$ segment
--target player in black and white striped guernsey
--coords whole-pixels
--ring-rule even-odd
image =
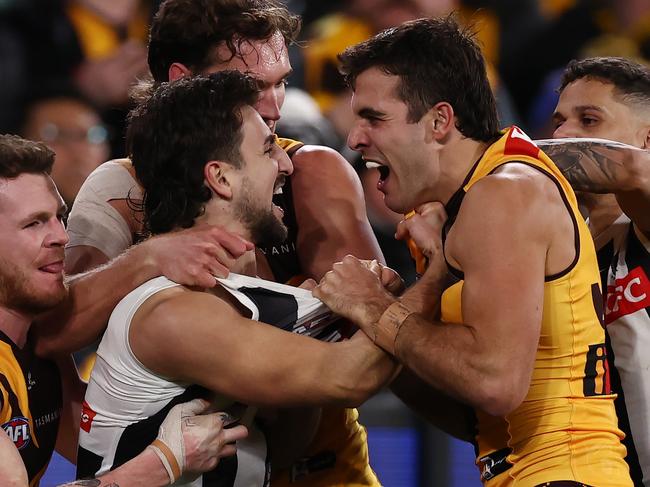
[[[188,289],[164,278],[153,279],[132,292],[116,307],[98,350],[98,358],[90,380],[81,426],[78,475],[92,475],[115,467],[139,452],[158,425],[160,416],[177,401],[209,392],[220,408],[239,403],[260,407],[279,407],[328,405],[355,406],[386,383],[394,372],[394,362],[359,332],[344,342],[330,312],[307,291],[246,276],[255,274],[255,255],[253,251],[233,260],[232,273],[211,289]],[[223,72],[207,78],[199,77],[164,85],[132,112],[128,134],[134,167],[145,191],[144,210],[146,227],[155,235],[193,224],[216,224],[257,244],[282,241],[286,234],[279,209],[271,203],[278,181],[278,159],[286,156],[253,106],[257,97],[257,85],[249,78],[237,72]],[[189,485],[253,487],[268,484],[267,452],[263,434],[251,423],[248,440],[238,444],[238,456]],[[370,264],[379,273],[381,266]]]
[[[623,147],[615,142],[599,141],[584,141],[581,147],[556,146],[542,147],[560,167],[576,190],[598,194],[585,195],[583,201],[589,213],[589,225],[597,247],[604,296],[604,325],[606,329],[612,391],[617,393],[616,407],[620,427],[626,434],[627,460],[635,486],[650,487],[650,356],[650,186],[650,155],[647,151]],[[571,62],[565,71],[560,92],[560,99],[554,115],[556,129],[553,137],[586,137],[615,140],[642,149],[650,148],[650,70],[645,66],[620,58],[594,58]]]

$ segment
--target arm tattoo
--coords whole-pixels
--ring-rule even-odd
[[[536,143],[557,165],[575,190],[597,193],[603,193],[614,192],[622,186],[627,174],[625,163],[632,158],[632,152],[640,149],[616,142],[599,139],[559,139],[536,141]]]

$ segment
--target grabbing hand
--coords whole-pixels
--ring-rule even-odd
[[[140,244],[148,247],[148,256],[161,274],[173,281],[187,286],[214,287],[216,283],[215,276],[225,278],[228,274],[236,259],[246,252],[254,248],[253,244],[236,235],[214,226],[203,225],[184,230],[154,237]]]
[[[214,469],[221,457],[232,455],[236,453],[235,441],[245,438],[248,433],[246,428],[240,425],[229,429],[224,429],[229,423],[229,416],[224,413],[199,414],[206,411],[209,405],[208,401],[201,399],[195,399],[186,403],[178,404],[171,409],[159,429],[158,437],[148,448],[152,449],[161,460],[170,478],[170,484],[182,477],[188,481],[202,473]]]
[[[354,256],[348,255],[341,262],[334,264],[332,270],[328,272],[311,293],[323,302],[337,314],[349,319],[367,332],[373,334],[372,327],[384,311],[395,299],[386,290],[382,282],[382,266],[375,261],[361,261]]]

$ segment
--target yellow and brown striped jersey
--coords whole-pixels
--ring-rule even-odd
[[[580,216],[575,196],[568,183],[551,160],[531,142],[521,130],[513,126],[497,141],[489,147],[470,173],[460,189],[448,203],[448,225],[452,225],[464,195],[474,183],[494,172],[501,165],[511,162],[520,162],[541,171],[555,183],[574,224],[574,236],[576,255],[574,261],[564,272],[545,278],[541,331],[529,390],[522,404],[505,417],[494,417],[476,410],[476,437],[477,461],[485,485],[490,487],[520,485],[534,486],[553,480],[571,480],[590,485],[632,486],[624,459],[625,450],[620,441],[623,435],[617,426],[613,395],[610,389],[604,330],[601,324],[602,303],[596,254],[587,226]],[[442,320],[449,323],[463,323],[462,308],[463,273],[449,266],[456,280],[442,295]]]
[[[33,342],[29,339],[22,349],[16,346],[4,333],[0,332],[0,423],[4,431],[18,449],[28,474],[30,487],[37,486],[49,462],[55,447],[62,405],[62,397],[61,382],[58,367],[54,362],[38,358],[34,353]]]

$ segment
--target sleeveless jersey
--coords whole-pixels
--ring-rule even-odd
[[[300,487],[379,486],[380,484],[369,464],[366,429],[358,422],[358,413],[356,409],[347,409],[327,407],[322,410],[321,421],[314,440],[303,458],[288,469],[272,472],[272,487]],[[281,194],[274,196],[274,203],[284,210],[284,222],[288,229],[288,239],[280,246],[261,248],[277,281],[284,282],[293,282],[295,278],[304,274],[296,252],[298,229],[291,185],[291,177],[288,177]],[[277,138],[277,142],[290,157],[303,146],[302,142],[284,138]]]
[[[459,190],[447,205],[449,217],[446,230],[453,224],[465,193],[477,182],[508,162],[520,162],[541,171],[555,183],[573,220],[576,251],[575,259],[565,271],[545,278],[541,332],[529,390],[522,404],[504,418],[492,417],[476,409],[476,438],[477,462],[485,485],[490,487],[520,485],[533,486],[554,480],[571,480],[594,486],[631,486],[627,466],[623,460],[625,450],[620,441],[623,435],[617,426],[613,395],[610,390],[604,331],[600,323],[602,304],[595,250],[588,228],[580,216],[574,192],[552,161],[517,127],[510,127],[501,138],[490,146],[474,167]],[[442,298],[442,320],[451,323],[463,323],[461,299],[463,283],[463,273],[448,266],[458,280],[444,291]]]
[[[4,333],[0,332],[0,424],[19,452],[27,472],[30,487],[37,486],[47,467],[55,447],[62,405],[62,395],[60,374],[57,366],[54,362],[36,357],[33,348],[33,343],[29,337],[23,349],[18,348]]]
[[[131,320],[141,305],[154,294],[179,285],[162,276],[144,284],[125,297],[114,310],[97,352],[97,359],[88,385],[82,414],[77,471],[77,477],[90,477],[100,475],[119,466],[134,457],[155,439],[160,425],[167,413],[174,405],[206,393],[202,388],[168,380],[154,373],[141,364],[130,348],[128,337]],[[251,313],[251,318],[297,333],[328,341],[338,341],[341,337],[335,315],[308,291],[263,280],[231,273],[227,279],[218,279],[222,286]],[[222,459],[215,470],[186,485],[197,487],[219,486],[248,487],[268,485],[270,471],[264,436],[254,425],[249,425],[249,437],[237,443],[237,457]],[[219,397],[220,408],[232,405],[233,401]]]
[[[611,372],[612,389],[617,395],[615,403],[620,428],[626,436],[623,442],[627,450],[626,457],[635,486],[650,487],[650,384],[650,289],[650,240],[634,226],[627,216],[622,215],[608,230],[608,242],[598,252],[599,260],[606,264],[601,268],[605,292],[605,320],[609,358],[613,365]]]

